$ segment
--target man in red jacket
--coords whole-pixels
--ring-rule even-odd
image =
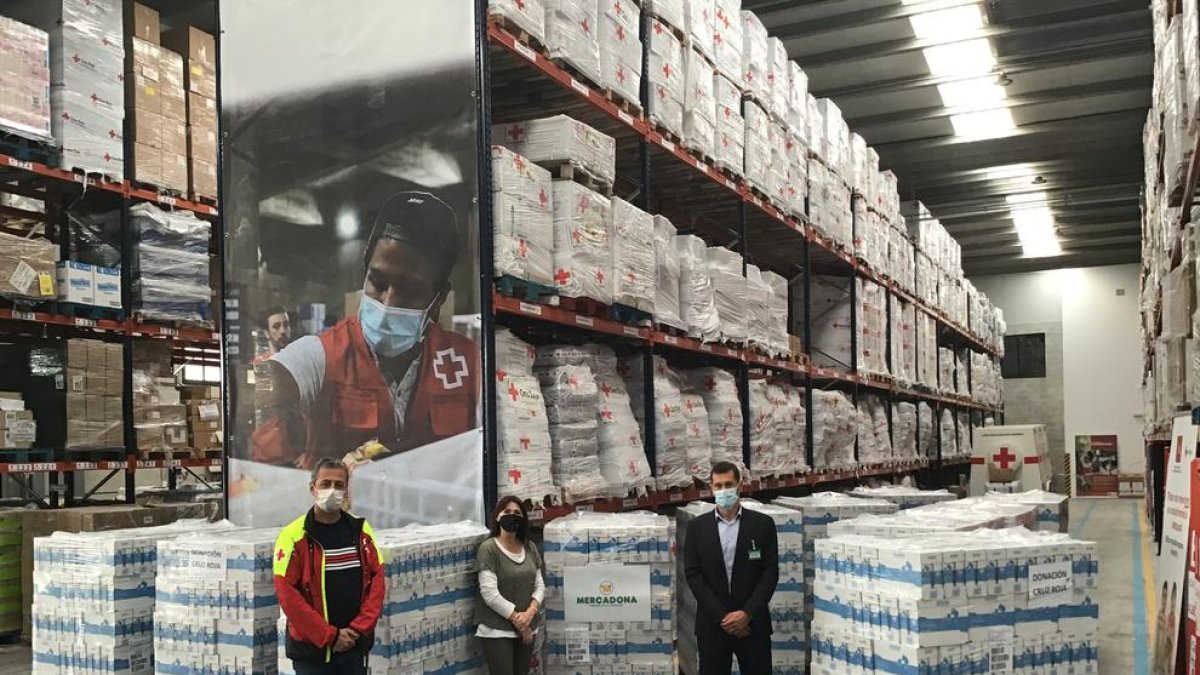
[[[373,632],[382,612],[385,593],[382,559],[369,523],[341,509],[348,495],[349,470],[340,461],[326,458],[317,463],[310,486],[315,505],[302,516],[284,528],[278,537],[274,559],[274,584],[281,608],[287,619],[286,654],[292,660],[297,675],[366,675],[369,652],[374,643]]]
[[[478,428],[479,348],[468,338],[439,328],[437,319],[450,291],[450,279],[461,245],[455,211],[434,195],[423,192],[401,192],[388,198],[379,211],[365,254],[366,270],[360,307],[356,315],[345,318],[321,335],[300,337],[271,358],[271,384],[268,391],[258,391],[261,421],[251,440],[251,460],[270,464],[309,468],[316,458],[330,455],[341,457],[376,439],[387,454],[399,453]]]

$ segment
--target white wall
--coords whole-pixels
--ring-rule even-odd
[[[1138,265],[1115,266],[1070,269],[972,279],[973,283],[1001,308],[1009,325],[1061,322],[1063,338],[1063,412],[1066,444],[1072,444],[1076,435],[1117,434],[1119,441],[1120,469],[1135,472],[1145,469],[1140,415],[1142,411],[1140,339],[1137,301],[1138,287]],[[1116,295],[1119,288],[1124,290],[1124,296]]]

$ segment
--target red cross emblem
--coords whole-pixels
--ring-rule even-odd
[[[510,125],[507,133],[509,140],[516,141],[520,141],[524,134],[523,127],[519,125]]]
[[[585,213],[589,210],[590,202],[586,195],[581,195],[578,204],[578,209],[580,213]]]
[[[520,10],[524,10],[525,8],[525,0],[515,0],[516,7]]]
[[[663,27],[661,22],[656,21],[653,28],[656,35],[661,35],[663,31]]]
[[[711,376],[704,377],[703,383],[706,389],[711,390],[709,391],[715,390],[716,386],[715,378]]]
[[[469,373],[467,359],[457,353],[455,349],[451,348],[437,351],[433,366],[434,375],[442,384],[445,389],[456,389],[463,386],[464,379]],[[447,366],[453,367],[449,373],[443,369]]]
[[[526,241],[524,239],[520,239],[518,245],[518,253],[521,258],[528,258],[528,249]]]
[[[521,471],[517,469],[511,469],[507,472],[514,485],[520,484],[521,475],[522,475]]]
[[[630,271],[627,274],[628,280],[631,282],[636,282],[637,278],[636,272]]]
[[[1011,454],[1007,447],[1002,447],[999,453],[992,457],[993,461],[999,463],[1002,470],[1007,470],[1010,463],[1015,463],[1018,459],[1016,455]]]
[[[567,379],[567,383],[573,388],[577,388],[579,383],[577,377],[574,375],[569,375]]]
[[[664,416],[669,418],[671,413],[670,405],[664,404],[663,409]]]
[[[503,382],[507,376],[507,372],[503,370],[497,370],[496,373],[497,381]]]
[[[623,16],[623,8],[621,3],[619,0],[613,3],[614,12],[618,16]]]
[[[626,73],[623,67],[619,67],[617,73],[616,73],[618,81],[622,83],[626,81],[627,77]]]
[[[524,158],[520,155],[514,154],[513,159],[513,164],[516,169],[520,171],[524,171],[525,167],[525,163]]]
[[[610,409],[605,409],[600,412],[601,418],[607,421],[612,421],[614,417],[614,412]]]
[[[629,461],[629,476],[636,476],[638,473],[636,463],[633,461]]]
[[[617,26],[616,36],[618,40],[623,41],[626,39],[626,34],[623,26]]]
[[[285,555],[285,553],[283,549],[281,549],[283,548],[279,549],[276,555],[276,559],[280,561],[284,559]]]
[[[715,45],[719,46],[724,43],[721,35],[720,33],[716,33],[715,35],[714,33],[714,41]]]
[[[604,283],[604,271],[598,268],[595,272],[595,276],[597,283],[602,284]]]
[[[671,67],[669,63],[664,63],[662,70],[664,77],[669,78],[671,77]]]
[[[572,232],[572,239],[575,244],[580,244],[582,237],[582,232],[578,229],[574,229]]]
[[[75,63],[79,63],[81,59],[80,58],[78,54],[74,54],[72,58],[72,59]]]
[[[531,444],[531,439],[527,437],[523,437],[518,440],[523,449],[528,450]]]
[[[95,103],[99,100],[97,95],[93,93],[90,97],[93,103]]]
[[[543,207],[547,206],[549,198],[544,189],[540,189],[538,199],[541,206]]]
[[[612,390],[610,386],[606,382],[601,384],[600,391],[607,397],[609,396]]]
[[[590,25],[588,19],[585,17],[581,24],[582,30],[586,33],[590,33]]]
[[[113,160],[110,154],[106,152],[104,156],[105,162]]]
[[[515,387],[515,382],[511,382],[507,392],[510,397],[514,402],[518,399],[519,395],[519,389]]]
[[[568,284],[570,280],[571,276],[570,272],[563,269],[559,269],[556,273],[554,278],[556,282],[559,286],[564,286]]]
[[[693,400],[689,398],[690,399],[685,399],[684,403],[690,413],[694,410],[694,405]]]

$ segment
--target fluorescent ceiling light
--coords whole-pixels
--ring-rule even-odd
[[[1044,204],[1048,201],[1045,191],[1033,191],[1024,193],[1014,194],[1006,196],[1006,202],[1010,205],[1037,204]]]
[[[1028,243],[1022,242],[1022,248],[1024,257],[1029,258],[1054,257],[1062,254],[1061,244],[1056,236],[1039,241],[1036,241]]]
[[[997,108],[1003,106],[1006,91],[990,77],[979,78],[950,82],[938,85],[938,90],[944,106],[951,109],[970,110],[983,110]]]
[[[1015,164],[998,166],[985,169],[985,178],[989,180],[1002,180],[1032,178],[1036,175],[1032,165],[1025,163]]]
[[[934,11],[927,11],[915,14],[908,18],[918,40],[940,42],[956,39],[972,32],[981,30],[984,26],[982,14],[978,5],[971,4]]]
[[[932,74],[936,77],[964,77],[990,74],[995,65],[995,57],[987,39],[975,39],[923,48],[923,54]]]
[[[964,139],[973,141],[997,138],[1009,135],[1016,129],[1010,112],[1006,107],[998,109],[981,111],[952,115],[951,121],[956,135]]]

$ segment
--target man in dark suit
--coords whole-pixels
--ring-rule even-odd
[[[768,675],[772,672],[771,641],[772,630],[768,606],[778,581],[778,550],[775,524],[768,516],[741,507],[738,501],[740,471],[736,465],[719,461],[712,468],[710,481],[717,507],[713,513],[693,519],[688,525],[684,554],[686,580],[698,603],[695,631],[699,648],[700,675],[729,675],[735,654],[742,675]]]

